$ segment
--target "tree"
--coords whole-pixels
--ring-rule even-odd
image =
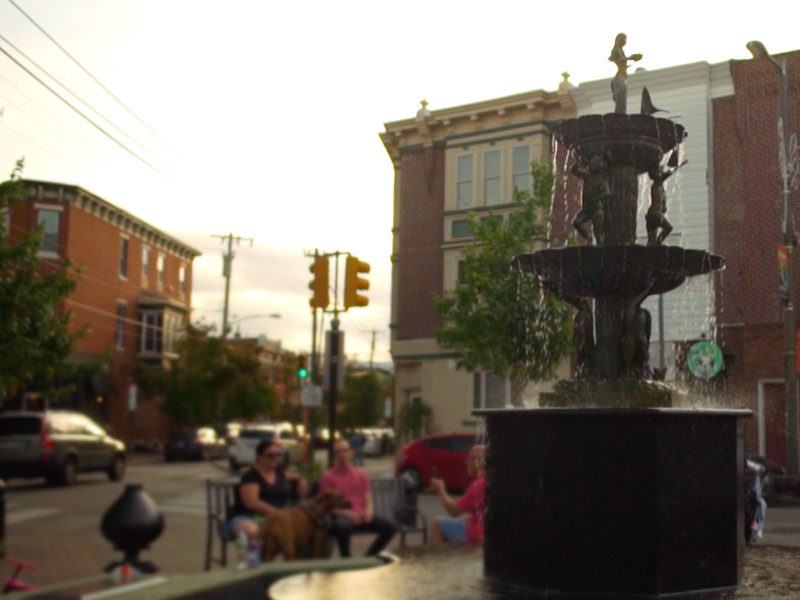
[[[382,416],[383,400],[388,394],[386,389],[374,371],[356,373],[349,364],[345,376],[345,389],[341,395],[339,400],[341,408],[339,427],[340,430],[352,429],[362,427],[371,427],[377,424]]]
[[[546,162],[533,162],[532,166],[533,192],[515,192],[515,200],[519,207],[506,222],[493,215],[479,219],[473,214],[469,215],[469,225],[476,242],[467,247],[465,253],[464,278],[453,291],[435,299],[438,312],[446,323],[436,331],[437,342],[454,350],[457,357],[457,366],[470,372],[483,370],[512,381],[512,403],[518,405],[527,382],[552,379],[560,362],[571,350],[571,308],[544,290],[537,278],[510,268],[511,259],[516,255],[536,251],[536,244],[548,239],[548,222],[542,215],[549,215],[554,178],[551,165]]]
[[[252,420],[274,410],[278,400],[273,388],[260,364],[257,347],[234,347],[222,338],[209,335],[213,327],[199,325],[187,325],[182,339],[177,346],[178,358],[171,360],[166,367],[152,365],[138,361],[130,368],[130,376],[140,387],[145,398],[164,397],[160,408],[178,424],[189,426],[199,426],[232,420]]]
[[[20,237],[12,236],[6,225],[6,220],[0,216],[0,314],[2,318],[0,329],[0,399],[24,389],[37,391],[51,398],[68,392],[64,382],[91,372],[91,368],[66,363],[74,342],[86,334],[86,329],[70,333],[71,312],[64,308],[64,303],[77,284],[79,274],[67,259],[54,263],[42,264],[37,255],[43,239],[43,227],[26,231]],[[0,215],[25,201],[26,191],[21,178],[25,159],[18,161],[8,180],[0,184]]]

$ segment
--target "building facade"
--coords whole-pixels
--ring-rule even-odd
[[[11,239],[42,224],[45,234],[38,254],[42,270],[52,269],[68,258],[80,273],[77,287],[67,300],[65,308],[72,313],[73,331],[87,328],[87,334],[74,345],[70,361],[98,363],[102,373],[90,381],[76,382],[76,390],[63,405],[86,413],[109,425],[116,436],[131,441],[161,440],[166,435],[169,425],[154,403],[140,402],[135,387],[131,387],[126,370],[137,358],[157,364],[174,355],[176,342],[189,315],[191,303],[192,263],[199,252],[129,213],[79,187],[49,182],[25,180],[29,195],[25,202],[15,206],[7,215]]]
[[[727,64],[733,82],[733,94],[713,100],[713,130],[715,198],[715,243],[717,252],[726,258],[726,267],[719,280],[717,311],[717,321],[726,358],[726,388],[730,402],[753,410],[756,417],[747,429],[747,449],[786,464],[785,334],[784,315],[779,293],[778,246],[783,243],[783,199],[778,136],[779,80],[778,69],[769,59],[732,61]],[[800,137],[800,50],[775,57],[787,63],[788,84],[789,132]],[[795,230],[800,222],[800,194],[796,188],[790,192]],[[800,265],[794,264],[795,298],[800,290]],[[800,156],[794,155],[796,169]]]
[[[557,92],[535,91],[431,112],[424,101],[415,118],[385,124],[381,137],[395,170],[393,234],[391,320],[391,350],[395,366],[394,396],[397,409],[420,401],[433,409],[435,429],[442,432],[473,431],[478,424],[471,414],[473,408],[505,406],[510,399],[510,383],[486,373],[471,374],[456,368],[453,354],[436,343],[435,330],[440,324],[433,297],[453,289],[458,281],[465,245],[470,241],[467,214],[488,215],[490,211],[505,220],[515,209],[513,189],[530,187],[530,163],[550,155],[549,125],[576,113],[567,85]]]

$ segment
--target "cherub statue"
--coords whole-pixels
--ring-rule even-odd
[[[603,158],[594,155],[588,165],[578,162],[571,169],[572,174],[583,180],[582,201],[582,208],[573,220],[573,226],[576,230],[588,243],[592,244],[592,231],[588,228],[591,221],[596,245],[603,245],[603,224],[604,220],[603,207],[603,202],[610,197],[610,189],[607,179],[607,165]]]
[[[615,43],[608,60],[615,63],[618,69],[616,74],[611,83],[612,95],[615,102],[615,113],[627,113],[627,70],[630,62],[635,62],[641,60],[643,56],[642,54],[634,54],[629,57],[625,55],[623,48],[626,44],[627,40],[626,34],[621,33],[616,36]]]
[[[648,368],[649,354],[649,342],[651,334],[651,314],[645,309],[634,305],[630,310],[626,310],[626,315],[623,334],[620,341],[621,348],[622,372],[627,378],[642,379],[650,375]]]
[[[578,379],[589,377],[594,369],[595,357],[594,322],[590,298],[582,298],[577,302],[572,302],[578,309],[573,320],[573,343],[576,353],[576,362],[577,364],[576,375]]]
[[[674,228],[666,217],[667,207],[666,194],[664,188],[664,182],[674,173],[688,161],[685,161],[679,165],[662,169],[660,165],[652,168],[647,172],[652,180],[651,189],[651,203],[645,217],[648,240],[647,246],[660,246]]]

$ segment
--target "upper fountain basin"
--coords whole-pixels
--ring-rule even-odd
[[[603,115],[587,115],[571,119],[567,119],[552,127],[552,132],[556,139],[578,155],[582,162],[588,165],[593,157],[600,156],[612,164],[625,165],[635,165],[639,172],[644,172],[658,165],[663,155],[673,149],[684,140],[687,134],[683,126],[669,119],[643,114],[610,113]]]
[[[560,297],[569,301],[576,298],[615,295],[663,294],[677,288],[689,277],[707,273],[724,268],[724,258],[701,250],[687,249],[677,246],[655,246],[651,247],[638,245],[600,247],[586,245],[543,250],[532,254],[520,254],[512,260],[512,266],[525,272],[535,274],[540,277],[547,288]]]

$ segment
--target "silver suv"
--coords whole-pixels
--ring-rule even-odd
[[[125,469],[125,447],[124,443],[108,435],[105,430],[83,414],[70,411],[49,410],[41,412],[7,412],[0,414],[0,479],[45,477],[49,484],[72,485],[76,480],[78,472],[102,471],[108,474],[109,479],[116,481],[123,478]]]

